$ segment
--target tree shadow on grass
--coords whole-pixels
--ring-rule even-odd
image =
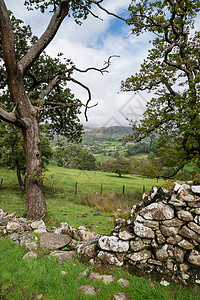
[[[131,180],[132,179],[133,181],[133,178],[122,175],[121,177],[117,175],[112,174],[114,175],[106,174],[106,176],[114,178],[124,179],[128,179]]]

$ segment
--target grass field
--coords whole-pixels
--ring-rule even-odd
[[[91,299],[106,300],[112,299],[113,295],[120,292],[127,292],[132,300],[171,300],[175,299],[180,300],[200,300],[199,287],[188,288],[180,285],[171,285],[167,287],[160,285],[159,282],[153,282],[149,279],[138,277],[130,274],[123,268],[110,268],[100,269],[79,262],[76,258],[67,262],[63,265],[59,265],[54,259],[47,258],[46,255],[41,255],[36,259],[21,260],[23,256],[27,251],[24,247],[15,245],[10,241],[6,239],[0,241],[0,259],[1,263],[0,276],[0,299],[5,300],[9,299],[14,300],[42,299],[47,300],[74,300],[78,299],[85,300]],[[116,277],[112,283],[107,285],[101,281],[97,280],[90,282],[85,275],[79,279],[78,276],[85,268],[105,274],[112,274]],[[100,293],[94,296],[88,296],[77,290],[81,285],[89,285],[98,288]],[[130,287],[121,287],[117,282],[118,278],[124,278],[130,282]],[[66,274],[61,274],[63,270]]]
[[[121,292],[125,292],[130,295],[130,299],[137,300],[171,300],[175,299],[180,300],[200,300],[200,290],[198,286],[188,288],[181,285],[172,285],[165,287],[156,282],[130,274],[123,268],[113,268],[99,269],[90,265],[86,265],[79,262],[77,258],[67,262],[63,265],[59,265],[55,260],[47,258],[45,252],[38,251],[39,257],[35,260],[22,260],[23,255],[28,251],[23,247],[17,246],[7,239],[0,239],[0,260],[1,264],[0,273],[0,299],[4,300],[9,299],[17,299],[21,300],[32,299],[59,300],[73,300],[78,299],[85,300],[90,299],[107,300],[111,299],[114,294]],[[61,221],[65,221],[74,227],[81,225],[85,225],[89,230],[93,230],[97,233],[108,234],[113,226],[113,213],[104,211],[90,206],[77,204],[80,198],[84,197],[85,193],[92,195],[99,193],[100,185],[103,184],[103,197],[111,191],[121,193],[123,184],[126,187],[125,192],[134,193],[137,189],[142,190],[144,184],[147,190],[157,181],[134,176],[127,176],[120,178],[113,174],[98,172],[90,172],[64,169],[50,166],[49,170],[46,174],[45,190],[48,209],[52,224],[50,226]],[[3,185],[0,191],[0,207],[11,212],[15,211],[21,215],[26,212],[26,203],[24,195],[20,195],[15,172],[0,167],[0,181],[3,177]],[[79,273],[87,268],[97,272],[109,274],[114,274],[115,278],[114,282],[108,285],[102,282],[97,280],[90,282],[86,276],[77,279]],[[95,296],[87,296],[78,290],[79,287],[86,284],[100,289],[100,293]],[[127,279],[130,283],[130,287],[122,287],[116,282],[120,278]],[[78,182],[78,196],[74,195],[75,182]],[[65,275],[60,272],[65,270]],[[119,203],[115,203],[117,208]]]
[[[124,184],[125,188],[125,194],[131,194],[138,190],[142,191],[144,185],[147,191],[152,185],[156,183],[156,180],[143,178],[138,176],[128,175],[120,177],[115,174],[96,171],[82,171],[73,169],[69,169],[53,166],[49,166],[46,173],[45,190],[46,201],[51,222],[54,224],[59,223],[64,221],[69,223],[72,227],[77,227],[81,225],[88,227],[88,229],[97,233],[109,233],[113,226],[114,214],[113,210],[117,210],[121,206],[121,202],[126,201],[121,196]],[[15,211],[22,216],[26,211],[26,203],[25,196],[20,194],[15,172],[4,168],[0,168],[0,181],[3,177],[3,187],[0,194],[0,207],[8,211],[13,212]],[[101,206],[102,202],[102,198],[96,200],[100,202],[95,206],[80,205],[80,203],[85,203],[84,198],[88,196],[88,194],[96,197],[101,192],[101,186],[102,184],[103,198],[106,199],[106,195],[110,193],[112,197],[111,199],[112,205],[111,209],[106,211]],[[135,204],[135,200],[129,197],[128,202],[128,208],[130,209],[133,204]],[[118,194],[118,202],[112,195],[113,191]],[[75,197],[75,185],[77,181],[77,194]]]

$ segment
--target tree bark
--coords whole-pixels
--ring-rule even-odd
[[[36,110],[31,116],[31,121],[28,127],[23,130],[24,143],[23,145],[25,154],[26,166],[26,188],[27,210],[27,218],[32,219],[37,219],[41,218],[45,216],[47,212],[46,202],[44,197],[43,184],[42,163],[42,159],[40,143],[40,137],[38,119],[38,114]]]

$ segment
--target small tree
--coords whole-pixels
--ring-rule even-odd
[[[105,172],[110,172],[118,174],[120,178],[123,175],[127,174],[131,174],[132,170],[130,162],[121,157],[119,157],[115,160],[111,161],[110,160],[103,163],[102,170]]]
[[[97,161],[93,154],[92,154],[86,150],[82,149],[80,145],[70,145],[63,147],[59,147],[55,150],[54,154],[54,158],[57,162],[59,166],[62,166],[66,168],[71,168],[83,170],[95,170],[99,169],[99,166]]]

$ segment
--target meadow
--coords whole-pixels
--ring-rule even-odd
[[[80,262],[77,257],[63,265],[59,265],[55,259],[46,258],[46,252],[38,250],[39,257],[35,260],[30,259],[23,261],[22,258],[27,251],[24,246],[16,246],[6,238],[0,240],[0,259],[1,263],[0,274],[0,299],[4,300],[9,299],[20,299],[71,300],[80,299],[85,300],[87,299],[110,300],[114,294],[121,292],[125,292],[130,295],[130,299],[139,300],[147,299],[148,300],[170,300],[174,299],[183,300],[200,300],[199,287],[185,287],[181,285],[175,285],[171,284],[167,287],[160,285],[159,281],[155,281],[148,278],[139,277],[129,273],[125,268],[107,267],[99,269],[98,265],[94,266],[86,264]],[[53,166],[49,166],[46,174],[45,187],[45,191],[50,220],[49,227],[57,224],[62,221],[68,222],[71,226],[76,227],[83,225],[93,232],[104,234],[109,234],[113,226],[113,221],[121,202],[127,202],[130,208],[138,199],[132,198],[143,191],[143,186],[149,190],[153,184],[157,183],[156,180],[130,175],[119,177],[115,174],[99,172],[91,172],[65,169]],[[0,168],[0,181],[3,177],[3,182],[0,192],[0,207],[10,212],[16,211],[18,215],[23,215],[26,211],[26,205],[25,196],[20,194],[16,178],[15,172],[4,168]],[[108,285],[102,282],[97,280],[90,282],[86,276],[78,278],[79,273],[86,269],[106,274],[113,274],[115,278],[114,282]],[[87,296],[82,292],[78,291],[79,286],[86,284],[100,289],[100,293],[95,296]],[[127,279],[130,283],[130,287],[122,287],[116,282],[120,278]],[[111,197],[112,206],[105,211],[105,204],[101,201],[104,197],[107,203],[109,197]],[[79,204],[87,200],[89,196],[97,201],[87,205]],[[125,196],[122,195],[122,186],[125,185]],[[103,184],[102,196],[99,195],[101,184]],[[75,195],[75,185],[78,181],[77,195]],[[162,183],[161,179],[158,184]]]
[[[88,229],[102,234],[109,233],[113,226],[113,220],[120,208],[122,213],[126,212],[129,213],[132,206],[141,200],[141,196],[144,185],[146,190],[150,189],[152,185],[158,182],[154,179],[149,179],[132,175],[128,175],[120,177],[115,174],[96,171],[84,171],[72,169],[68,169],[55,166],[48,166],[48,171],[45,172],[45,183],[44,181],[46,199],[51,225],[55,225],[61,222],[68,222],[71,226],[76,227],[83,225],[89,228]],[[0,180],[3,178],[2,188],[0,194],[0,207],[9,212],[17,212],[17,214],[22,215],[26,213],[26,203],[25,196],[20,194],[15,171],[4,168],[0,168]],[[75,195],[75,189],[77,181],[77,195]],[[125,190],[122,196],[123,186]],[[163,182],[159,180],[158,184]],[[102,187],[102,196],[101,193],[101,185]]]

